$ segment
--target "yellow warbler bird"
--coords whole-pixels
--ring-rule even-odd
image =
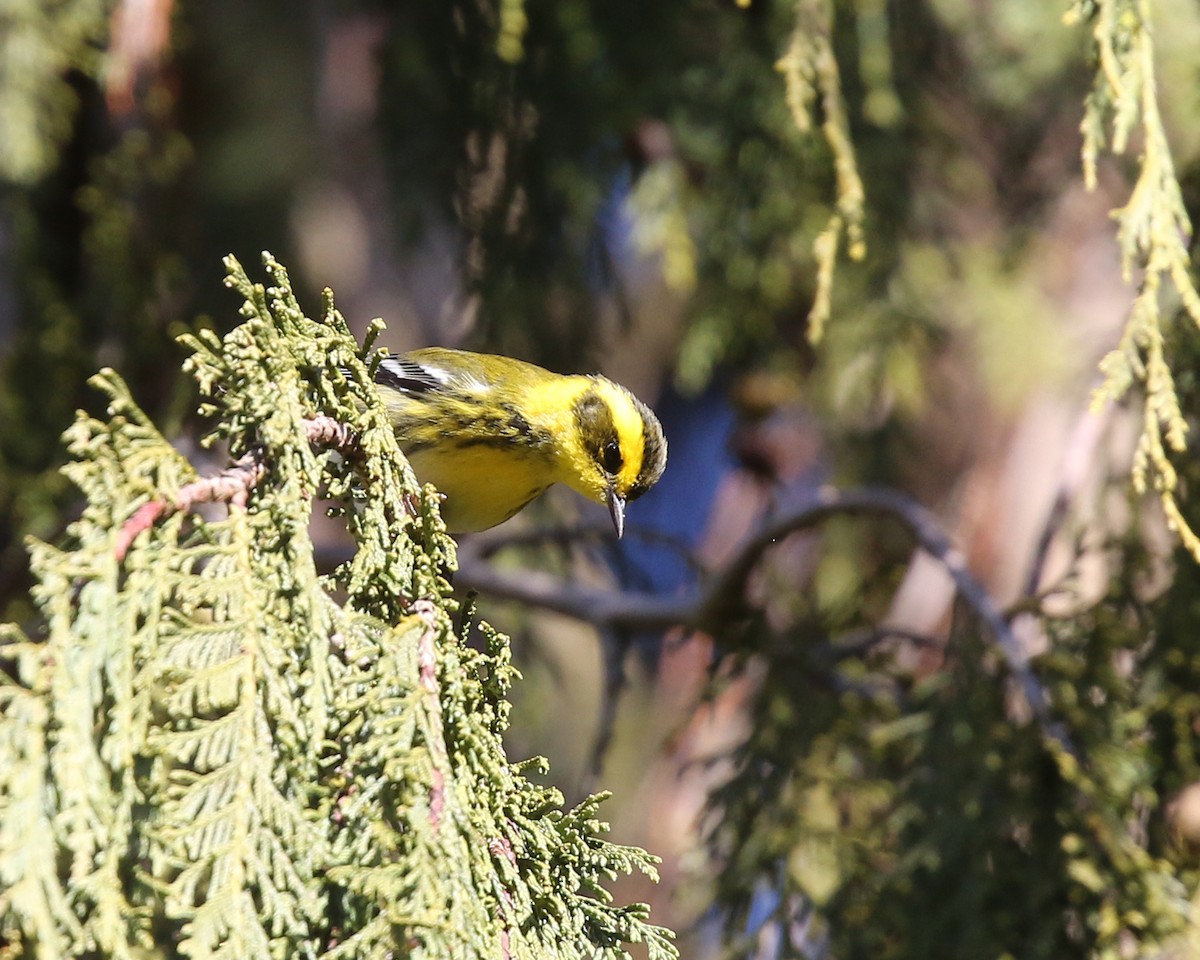
[[[562,482],[591,499],[607,505],[618,536],[622,535],[626,503],[639,497],[658,481],[666,465],[667,443],[655,413],[627,389],[599,375],[558,375],[533,364],[507,357],[440,348],[429,348],[383,358],[374,375],[401,446],[420,481],[433,483],[445,497],[441,513],[452,533],[482,530],[508,520],[554,483]]]

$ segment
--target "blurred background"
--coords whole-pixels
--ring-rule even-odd
[[[59,438],[77,409],[98,405],[86,379],[102,365],[117,368],[166,434],[203,465],[194,397],[174,335],[199,323],[224,331],[238,323],[237,299],[222,287],[224,255],[234,253],[254,275],[263,249],[284,262],[311,315],[327,286],[356,332],[381,316],[391,349],[441,344],[513,354],[564,372],[603,370],[660,411],[671,447],[663,482],[631,507],[621,547],[598,535],[605,514],[560,490],[471,547],[476,560],[612,590],[685,598],[711,580],[758,525],[826,485],[892,487],[932,510],[1016,630],[1088,760],[1083,787],[1058,763],[1006,683],[1005,667],[940,564],[887,517],[840,516],[782,540],[756,561],[744,608],[707,633],[644,631],[481,596],[480,614],[512,635],[525,681],[517,688],[510,755],[544,754],[568,800],[607,788],[615,836],[663,856],[663,884],[623,889],[680,932],[683,956],[994,957],[1134,956],[1189,948],[1197,817],[1200,627],[1194,563],[1176,555],[1156,505],[1130,495],[1127,475],[1141,409],[1089,408],[1100,358],[1117,346],[1135,291],[1124,276],[1110,211],[1127,201],[1138,155],[1101,159],[1096,189],[1085,189],[1080,167],[1082,105],[1093,83],[1088,26],[1064,25],[1065,4],[998,0],[343,0],[59,0],[11,0],[0,14],[0,617],[30,618],[24,537],[57,538],[75,509]],[[1200,8],[1187,0],[1156,0],[1159,101],[1188,209],[1200,201]],[[1196,410],[1195,345],[1182,321],[1169,343],[1184,409]],[[819,242],[837,236],[831,286],[823,278]],[[332,522],[315,532],[332,559],[344,547]],[[863,199],[847,198],[846,156],[861,178]],[[820,343],[810,341],[815,305],[829,314]],[[839,112],[853,153],[837,153]],[[816,67],[788,73],[788,55]]]

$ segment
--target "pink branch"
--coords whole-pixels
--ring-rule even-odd
[[[250,491],[265,477],[266,471],[262,450],[256,448],[239,459],[235,464],[215,476],[198,479],[181,487],[174,502],[156,499],[143,504],[125,521],[117,535],[114,552],[118,561],[123,560],[136,537],[168,514],[192,509],[197,504],[209,502],[225,502],[245,508]],[[356,439],[349,427],[330,417],[322,415],[303,421],[306,435],[311,443],[349,451],[355,446]]]

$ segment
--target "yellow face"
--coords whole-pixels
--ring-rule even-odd
[[[600,376],[561,378],[539,390],[535,407],[554,417],[559,480],[593,500],[613,506],[613,499],[636,499],[657,481],[665,464],[666,443],[655,415],[622,387]]]
[[[625,500],[642,471],[645,439],[643,418],[623,389],[603,378],[588,378],[587,388],[579,393],[571,407],[572,415],[563,443],[564,482],[589,498],[601,503],[607,502],[613,493]]]
[[[645,423],[641,414],[631,401],[630,394],[605,379],[596,382],[596,390],[606,401],[610,408],[621,454],[620,467],[612,474],[614,490],[624,499],[629,496],[642,472],[646,447]]]

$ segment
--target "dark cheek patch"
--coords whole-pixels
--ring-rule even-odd
[[[593,391],[588,390],[575,404],[574,411],[579,427],[584,448],[589,452],[597,464],[608,473],[615,473],[619,468],[619,462],[616,470],[609,470],[608,451],[610,445],[614,447],[618,461],[620,457],[620,448],[616,441],[617,433],[611,411],[605,402]]]

